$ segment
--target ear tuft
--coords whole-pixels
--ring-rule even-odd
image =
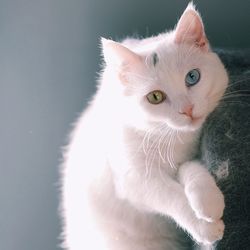
[[[193,10],[193,11],[197,12],[195,4],[194,4],[192,0],[191,2],[189,2],[185,10],[185,11],[189,10]]]
[[[186,43],[187,44],[194,45],[201,48],[205,50],[209,50],[209,44],[205,34],[203,23],[199,13],[198,12],[195,8],[195,5],[191,2],[190,2],[181,17],[176,27],[175,34],[175,43],[180,44]]]
[[[103,37],[101,37],[101,45],[102,49],[103,57],[106,63],[109,63],[111,61],[111,57],[110,55],[112,52],[111,48],[109,47],[113,46],[110,44],[114,43],[114,41],[109,39],[107,39]]]

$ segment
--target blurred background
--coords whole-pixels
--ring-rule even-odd
[[[100,60],[99,40],[101,36],[108,38],[119,39],[129,35],[137,34],[147,36],[173,28],[188,2],[183,0],[27,0],[0,0],[0,250],[54,250],[59,249],[60,220],[58,214],[58,169],[61,159],[61,148],[66,142],[67,135],[73,122],[87,103],[94,92]],[[250,47],[250,1],[220,0],[194,1],[202,15],[208,37],[213,46],[228,48],[243,48]]]

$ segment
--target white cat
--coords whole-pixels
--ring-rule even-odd
[[[186,249],[180,242],[175,223],[171,223],[170,217],[197,242],[203,244],[210,244],[222,238],[224,229],[222,218],[224,207],[224,198],[213,179],[201,162],[194,160],[201,126],[210,112],[216,107],[228,84],[227,73],[217,55],[211,51],[200,16],[191,2],[184,12],[174,30],[157,36],[141,40],[127,39],[122,43],[104,39],[102,41],[105,64],[98,90],[92,102],[77,122],[67,149],[62,170],[62,214],[64,221],[64,236],[65,249],[74,250],[151,250]]]

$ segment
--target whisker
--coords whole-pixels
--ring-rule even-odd
[[[243,94],[245,93],[242,94],[238,93],[240,94],[235,94],[223,96],[221,99],[221,100],[225,100],[239,97],[249,97],[250,96],[250,92],[249,94]]]
[[[171,144],[173,131],[171,129],[170,138],[168,142],[167,153],[167,158],[171,168],[173,168],[174,165],[172,161],[171,148]]]
[[[158,169],[158,170],[160,174],[160,178],[161,178],[163,182],[167,184],[166,180],[163,175],[162,170],[161,164],[159,162]]]
[[[171,167],[175,169],[176,169],[174,158],[174,149],[176,138],[175,140],[176,136],[175,131],[174,129],[171,137],[171,149],[170,147],[171,159],[172,163]]]
[[[245,81],[250,80],[250,77],[247,77],[235,80],[231,79],[234,77],[230,76],[229,85],[226,87],[229,88],[233,86],[242,82],[247,82]]]
[[[177,137],[181,144],[184,144],[184,142],[181,137],[178,130],[177,131]]]
[[[166,161],[166,160],[168,152],[168,145],[170,137],[171,131],[171,130],[170,128],[167,132],[167,133],[164,138],[163,147],[163,152],[165,152],[164,155],[165,163]]]
[[[146,131],[142,141],[142,145],[144,153],[146,154],[147,152],[148,147],[151,135],[152,134],[157,130],[158,130],[165,125],[165,123],[161,123],[152,128]],[[147,143],[145,146],[145,142],[147,139]]]
[[[146,134],[143,139],[143,145],[144,149],[143,149],[146,156],[145,163],[146,167],[146,171],[145,173],[146,177],[149,175],[151,175],[151,166],[154,159],[154,152],[156,147],[155,146],[159,137],[160,136],[156,134],[156,138],[153,141],[150,147],[149,146],[149,142],[152,135],[155,131],[161,131],[166,126],[165,123],[162,123],[158,125],[146,132]],[[147,145],[145,149],[145,140],[147,136]],[[160,135],[161,137],[161,132]]]
[[[160,147],[162,143],[162,139],[163,141],[166,135],[163,133],[163,134],[159,140],[158,147],[158,149],[159,155],[163,162],[164,164],[166,162],[162,154],[162,150],[161,152],[162,148],[163,147]]]
[[[250,103],[238,101],[227,101],[220,103],[218,107],[228,107],[228,105],[235,105],[246,106],[250,106]]]
[[[245,92],[250,94],[250,90],[234,90],[236,91],[226,92],[224,95],[224,97],[232,94],[244,92],[243,93]]]

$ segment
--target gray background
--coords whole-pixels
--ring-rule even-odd
[[[94,91],[100,59],[99,52],[99,36],[118,38],[135,33],[142,35],[150,35],[173,27],[187,4],[184,0],[45,0],[0,0],[0,250],[53,250],[57,249],[60,224],[57,210],[58,202],[57,184],[58,180],[58,167],[61,156],[61,147],[66,143],[66,136],[70,129],[70,125],[85,105]],[[239,48],[250,47],[249,23],[250,1],[221,0],[197,1],[197,5],[203,17],[209,39],[216,47]]]

